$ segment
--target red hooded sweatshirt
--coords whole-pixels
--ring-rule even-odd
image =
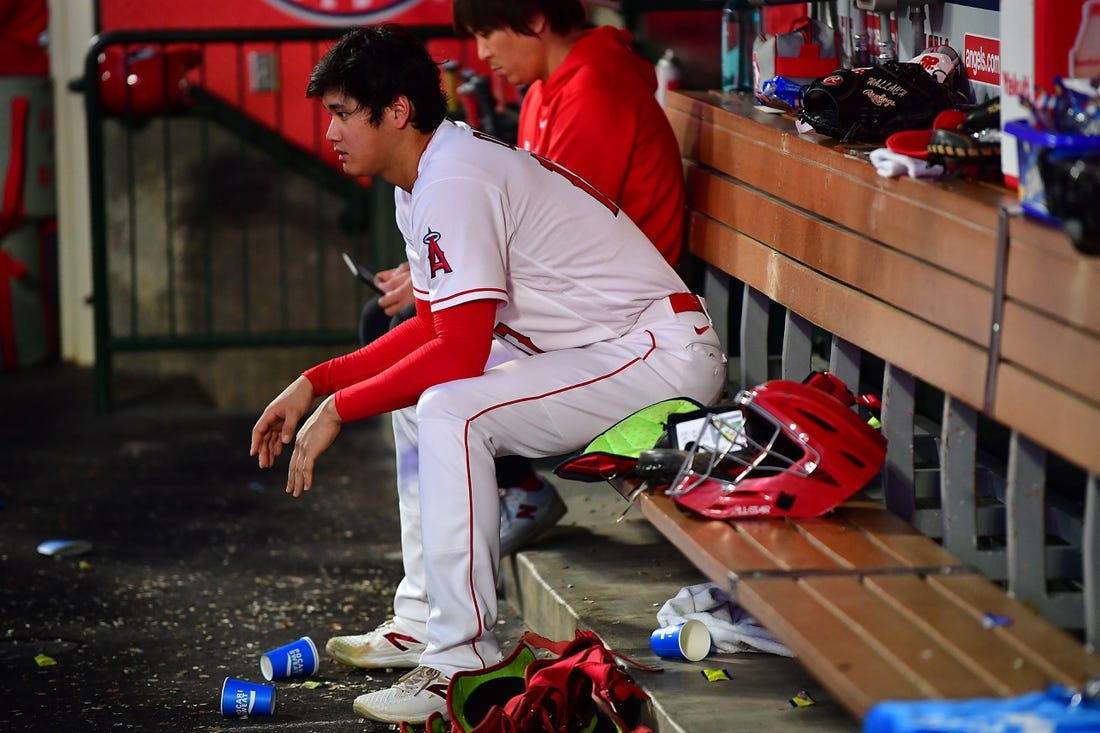
[[[589,30],[574,45],[559,68],[544,82],[535,80],[525,94],[519,119],[518,146],[565,165],[619,204],[675,268],[682,248],[684,200],[684,178],[678,143],[663,110],[655,98],[656,78],[654,67],[632,51],[632,37],[628,31],[606,26]]]

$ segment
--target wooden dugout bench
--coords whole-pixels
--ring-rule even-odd
[[[871,388],[883,397],[882,428],[890,444],[880,483],[824,517],[814,519],[714,521],[687,515],[659,491],[639,497],[643,514],[690,560],[780,638],[853,715],[861,719],[875,702],[893,699],[1005,697],[1040,689],[1053,682],[1076,687],[1100,673],[1100,658],[1090,651],[1100,638],[1100,486],[1100,259],[1079,254],[1061,233],[1018,215],[1015,196],[1000,186],[957,179],[933,182],[878,177],[864,150],[845,149],[821,135],[796,135],[791,118],[755,111],[750,98],[674,91],[665,108],[681,143],[688,185],[687,249],[705,264],[705,292],[715,325],[731,352],[731,389],[781,377],[800,380],[813,368],[828,368],[854,388]],[[991,470],[982,450],[989,432],[1004,436],[1002,461]],[[768,321],[779,309],[784,320],[781,354],[769,354]],[[1048,490],[1052,466],[1069,467],[1071,490]],[[931,424],[924,416],[929,394],[942,403]]]

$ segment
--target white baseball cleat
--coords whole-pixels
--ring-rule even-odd
[[[344,664],[365,669],[390,668],[413,668],[418,666],[420,657],[426,647],[426,643],[406,632],[397,625],[396,619],[391,618],[371,632],[360,635],[337,636],[329,639],[325,648],[328,655],[333,659]]]
[[[436,713],[447,716],[447,694],[450,678],[434,668],[419,666],[403,676],[390,688],[361,695],[354,700],[353,708],[356,715],[363,718],[392,723],[424,723],[431,714]]]

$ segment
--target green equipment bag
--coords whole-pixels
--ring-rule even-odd
[[[639,722],[642,706],[649,698],[620,665],[624,662],[638,669],[657,672],[661,669],[640,664],[608,648],[594,631],[578,630],[573,641],[552,641],[531,632],[525,633],[514,651],[503,661],[487,669],[456,673],[450,681],[447,704],[451,727],[439,714],[433,714],[425,723],[425,733],[652,733],[651,729]],[[400,733],[414,733],[406,724],[401,724]]]

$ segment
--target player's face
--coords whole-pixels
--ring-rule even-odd
[[[545,77],[546,67],[542,43],[538,37],[521,34],[509,29],[497,29],[487,33],[475,34],[477,45],[478,57],[488,63],[494,72],[503,76],[512,84],[526,85]]]
[[[385,133],[384,126],[371,126],[368,109],[360,108],[356,100],[337,92],[328,92],[323,95],[322,102],[332,118],[326,133],[326,140],[332,143],[345,173],[355,176],[375,176],[385,169],[387,162],[386,156],[388,145],[384,142]]]

